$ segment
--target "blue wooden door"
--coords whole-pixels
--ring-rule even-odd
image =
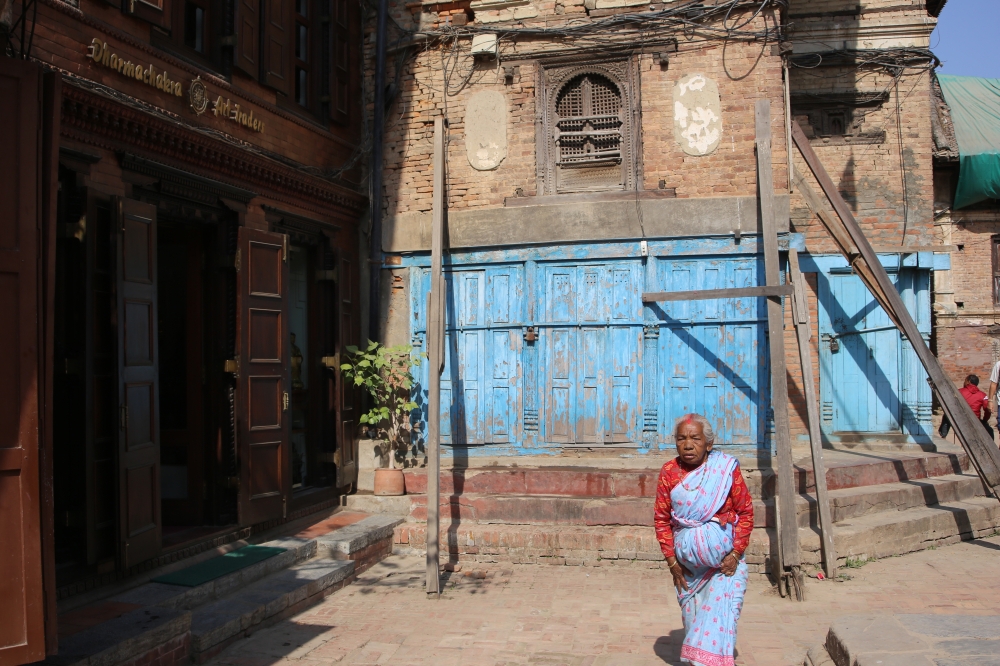
[[[825,349],[825,374],[828,378],[824,399],[832,418],[832,429],[836,432],[898,432],[900,428],[899,375],[899,336],[898,331],[858,277],[851,274],[833,274],[827,276],[824,302],[827,325],[821,333],[821,344]]]
[[[765,337],[766,313],[762,298],[668,302],[649,306],[657,323],[656,344],[648,345],[656,350],[657,359],[646,359],[645,372],[658,372],[657,402],[646,401],[655,411],[662,441],[672,441],[672,427],[676,418],[691,412],[702,413],[716,426],[717,443],[752,445],[763,443],[765,436],[765,412],[759,405],[768,405],[767,378],[768,368]],[[657,258],[653,279],[656,284],[649,289],[663,292],[757,286],[761,262],[754,256],[727,257]]]
[[[930,390],[926,383],[926,375],[910,345],[901,335],[858,277],[845,270],[820,274],[820,328],[821,414],[824,427],[829,433],[844,432],[929,435],[930,413]],[[930,333],[929,271],[905,269],[889,274],[926,340]]]
[[[445,360],[441,381],[441,442],[450,445],[509,443],[517,438],[518,383],[519,374],[517,361],[523,317],[523,269],[517,265],[445,271],[447,296],[446,305]],[[426,343],[425,302],[430,285],[429,270],[421,270],[411,305],[414,315],[414,341],[422,352]],[[420,387],[427,387],[428,364],[424,363],[418,371],[417,377]],[[423,418],[426,423],[426,396],[418,396],[423,406]]]
[[[542,405],[545,441],[558,444],[600,445],[637,443],[639,411],[639,358],[642,329],[641,272],[638,262],[617,262],[613,264],[566,264],[541,266],[539,270],[537,302],[543,395]]]

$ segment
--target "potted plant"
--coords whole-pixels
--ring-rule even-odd
[[[413,428],[410,418],[411,413],[419,407],[412,399],[411,394],[414,380],[411,369],[420,365],[422,354],[414,354],[411,344],[388,347],[376,342],[369,341],[365,350],[349,345],[341,369],[345,380],[367,391],[373,398],[372,408],[360,416],[360,423],[375,431],[375,436],[383,441],[383,450],[389,454],[389,467],[375,470],[374,495],[401,495],[405,493],[404,479],[401,467],[405,466],[409,435]]]

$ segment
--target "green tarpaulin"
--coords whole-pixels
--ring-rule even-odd
[[[953,122],[960,158],[959,178],[953,208],[958,209],[988,199],[1000,199],[1000,79],[939,75],[938,79]]]

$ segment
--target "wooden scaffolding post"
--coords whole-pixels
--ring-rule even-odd
[[[927,345],[895,286],[889,277],[846,202],[827,172],[798,124],[792,122],[792,139],[839,218],[839,222],[828,215],[817,214],[820,220],[835,239],[855,272],[862,280],[882,308],[909,342],[928,375],[932,388],[975,468],[985,484],[996,497],[1000,500],[1000,451],[974,415]],[[807,194],[806,199],[814,210],[823,210],[817,195],[810,198]],[[804,180],[796,179],[796,188]],[[804,195],[809,189],[807,185],[802,190]]]
[[[820,534],[823,554],[824,573],[830,579],[835,578],[837,558],[833,538],[833,531],[823,456],[817,397],[809,344],[811,335],[808,304],[803,276],[799,268],[798,253],[796,249],[790,248],[788,253],[789,267],[789,275],[793,288],[793,301],[792,316],[796,331],[807,412],[809,434],[818,509]]]
[[[427,484],[426,564],[427,568],[426,590],[428,594],[440,594],[439,532],[440,478],[440,378],[444,363],[444,332],[443,317],[445,293],[442,266],[444,211],[444,143],[443,118],[437,117],[434,122],[433,182],[431,257],[431,285],[428,297],[427,320],[428,380],[428,422],[426,448],[428,461]]]
[[[796,599],[804,599],[803,581],[800,568],[801,560],[795,504],[794,474],[789,427],[782,302],[780,295],[767,298],[771,389],[771,401],[774,419],[775,445],[777,452],[777,499],[775,509],[778,519],[779,567],[775,574],[780,589],[783,584],[794,587]],[[755,128],[757,159],[757,178],[762,226],[762,242],[764,251],[765,285],[771,287],[780,285],[780,273],[777,232],[774,205],[773,170],[771,150],[771,124],[770,101],[762,98],[755,104]]]

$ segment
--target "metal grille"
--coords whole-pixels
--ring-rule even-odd
[[[622,97],[616,85],[606,78],[595,74],[583,74],[569,81],[561,92],[556,102],[555,140],[557,148],[557,167],[605,166],[620,165],[622,158]],[[620,178],[617,170],[613,173]]]

